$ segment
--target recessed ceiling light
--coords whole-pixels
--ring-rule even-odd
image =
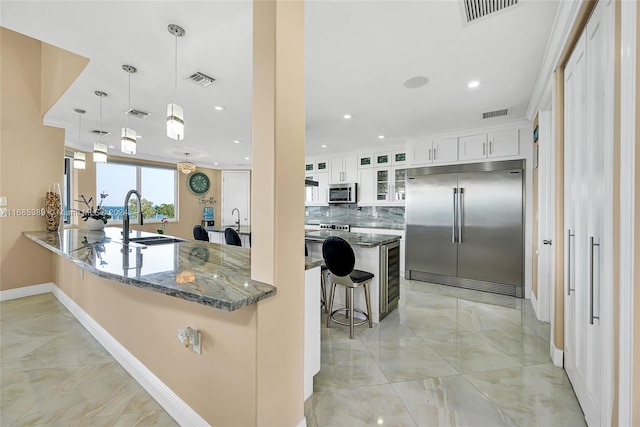
[[[222,111],[226,109],[222,106],[214,106],[214,109],[218,111]]]
[[[110,145],[107,147],[112,149],[116,147],[112,145],[111,145]]]
[[[136,139],[140,139],[144,137],[143,136],[139,134],[136,134]]]
[[[245,157],[245,160],[249,160],[249,157]]]
[[[321,147],[323,148],[327,148],[327,145],[326,144],[322,144]]]
[[[346,119],[350,119],[353,117],[349,114],[346,114],[342,116],[344,117],[342,118]]]
[[[214,165],[218,165],[219,163],[218,162],[214,162]]]
[[[379,139],[383,139],[386,137],[383,135],[379,135],[378,137]]]
[[[479,86],[480,84],[480,82],[476,80],[472,80],[474,81],[470,81],[467,86],[469,87],[467,88],[475,88]]]
[[[240,142],[239,140],[234,140],[233,142],[237,144],[241,143]]]
[[[428,77],[422,76],[416,76],[411,78],[410,78],[403,83],[403,85],[407,88],[413,89],[422,87],[426,85],[429,81]]]

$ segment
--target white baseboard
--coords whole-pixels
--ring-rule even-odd
[[[551,353],[550,355],[552,359],[553,364],[558,367],[562,368],[563,366],[563,350],[561,350],[557,349],[553,343],[551,343]]]
[[[190,407],[166,385],[103,328],[76,303],[54,284],[50,284],[51,292],[76,318],[91,334],[144,389],[182,426],[210,426],[207,422]]]
[[[532,292],[530,294],[530,299],[535,315],[536,313],[536,318],[539,319],[538,310],[538,303],[536,295]]]
[[[29,286],[6,290],[0,292],[0,301],[6,301],[20,298],[42,294],[51,292],[55,285],[52,283],[46,283],[42,284],[34,285]]]

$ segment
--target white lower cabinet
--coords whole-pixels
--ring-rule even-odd
[[[305,271],[305,297],[304,330],[304,400],[308,399],[313,393],[313,377],[320,371],[321,363],[321,312],[320,297],[321,293],[320,278],[321,271],[319,266]]]

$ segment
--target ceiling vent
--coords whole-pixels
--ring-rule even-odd
[[[215,82],[215,78],[214,78],[203,73],[199,71],[195,72],[190,75],[185,79],[191,82],[203,87],[207,87],[211,85]]]
[[[502,110],[497,110],[489,112],[486,112],[482,113],[482,118],[485,119],[499,117],[508,115],[508,109],[500,109]]]
[[[466,22],[469,23],[499,11],[518,4],[518,0],[462,0],[464,7]]]
[[[142,119],[147,118],[150,114],[150,113],[139,110],[137,110],[132,108],[124,112],[126,113],[124,114],[129,115],[138,118]]]
[[[110,132],[106,131],[96,130],[98,129],[94,129],[89,131],[91,134],[100,135],[107,136],[105,135],[110,135]]]

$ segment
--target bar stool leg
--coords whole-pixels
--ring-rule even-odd
[[[349,288],[345,287],[345,308],[346,308],[345,312],[345,316],[348,318],[350,317],[349,314],[350,303],[349,292]]]
[[[327,328],[331,327],[330,326],[331,317],[333,304],[335,291],[336,285],[335,283],[332,283],[328,310],[327,323]]]
[[[369,328],[372,328],[372,315],[370,299],[369,286],[369,282],[366,282],[364,286],[365,298],[367,309]]]
[[[354,305],[353,301],[354,289],[353,287],[349,287],[347,288],[349,295],[349,301],[350,301],[348,313],[349,313],[350,339],[353,339],[354,333]]]

